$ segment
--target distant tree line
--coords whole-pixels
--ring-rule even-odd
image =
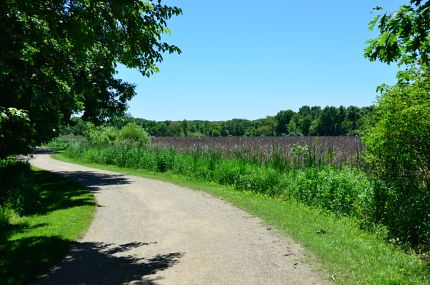
[[[214,137],[221,136],[324,136],[355,135],[360,133],[364,125],[364,118],[373,111],[373,107],[336,107],[330,106],[322,108],[318,106],[311,107],[307,106],[302,106],[297,113],[289,109],[278,112],[275,116],[268,116],[265,118],[253,120],[241,119],[235,119],[224,121],[187,120],[179,121],[155,121],[138,118],[134,118],[130,116],[116,117],[107,124],[120,128],[128,123],[133,122],[144,128],[151,136],[210,136]],[[85,123],[80,119],[75,118],[70,126],[64,129],[63,133],[73,133],[78,134],[82,133],[85,127]]]

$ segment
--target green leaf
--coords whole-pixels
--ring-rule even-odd
[[[368,25],[368,29],[371,31],[373,31],[375,26],[378,22],[381,17],[381,15],[378,15],[376,16],[370,21]]]

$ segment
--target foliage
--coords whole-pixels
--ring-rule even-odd
[[[95,126],[91,123],[86,124],[85,136],[90,144],[98,146],[118,145],[135,146],[144,146],[149,144],[149,137],[144,129],[134,123],[129,123],[118,130],[114,127],[110,126]],[[67,139],[69,138],[64,136],[59,139]]]
[[[275,116],[269,116],[265,118],[256,120],[236,119],[224,121],[203,121],[197,120],[191,121],[187,120],[179,121],[162,121],[158,122],[149,120],[128,117],[127,120],[137,123],[148,131],[153,136],[188,136],[192,137],[201,136],[209,136],[213,137],[224,136],[293,136],[326,136],[355,135],[360,133],[363,127],[365,117],[372,112],[373,107],[367,107],[359,108],[354,106],[344,107],[326,107],[322,109],[319,107],[302,106],[297,113],[289,109],[278,112]]]
[[[20,153],[28,151],[26,141],[28,141],[32,131],[28,116],[28,115],[25,111],[14,108],[4,108],[0,107],[0,159],[6,158],[6,156]]]
[[[117,139],[118,135],[118,130],[113,127],[109,126],[105,127],[99,126],[95,126],[91,123],[88,123],[86,129],[85,136],[87,139],[91,144],[100,146],[109,145],[113,144]]]
[[[337,169],[329,167],[326,167],[321,169],[309,168],[299,172],[295,173],[291,180],[295,181],[290,184],[290,191],[286,193],[305,203],[305,204],[323,208],[335,213],[352,214],[360,218],[363,222],[367,222],[370,218],[371,213],[367,211],[372,209],[371,207],[372,203],[373,189],[372,185],[367,177],[363,172],[346,168],[345,167]]]
[[[47,141],[57,134],[60,124],[66,124],[73,112],[83,112],[83,118],[97,124],[113,116],[123,114],[126,108],[126,103],[135,95],[134,86],[115,77],[116,64],[122,64],[131,68],[138,68],[143,75],[148,76],[158,71],[157,64],[162,61],[164,52],[175,53],[180,51],[177,47],[161,41],[161,34],[168,32],[166,25],[168,19],[182,12],[179,8],[162,5],[160,1],[135,0],[131,1],[102,1],[74,0],[24,1],[6,0],[0,2],[0,90],[0,107],[25,110],[30,121],[28,129],[0,128],[1,136],[9,136],[7,132],[14,134],[18,143],[23,147]],[[6,155],[12,154],[14,150],[4,149]]]
[[[369,127],[368,134],[365,140],[367,151],[367,159],[372,167],[372,172],[379,185],[377,218],[390,227],[395,233],[396,238],[410,242],[414,245],[426,244],[430,243],[430,211],[427,206],[430,199],[430,88],[430,82],[420,80],[410,84],[399,84],[387,90],[379,99],[373,126]]]
[[[129,144],[137,146],[143,146],[149,144],[149,137],[145,130],[139,126],[135,123],[129,123],[119,130],[117,140],[121,143],[125,144]]]
[[[392,13],[384,12],[377,15],[369,24],[369,28],[372,30],[377,26],[380,34],[375,38],[368,41],[368,45],[365,50],[365,54],[371,61],[378,60],[386,63],[397,62],[399,66],[405,66],[408,71],[418,71],[427,74],[430,62],[429,54],[430,52],[430,39],[429,35],[430,29],[430,1],[426,0],[410,0],[410,5],[401,5],[398,10]],[[399,72],[398,76],[400,80],[413,80],[410,72]],[[382,7],[376,7],[375,11],[383,11]]]

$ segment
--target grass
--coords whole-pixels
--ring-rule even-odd
[[[174,175],[170,173],[154,173],[142,170],[130,168],[123,168],[107,165],[90,163],[66,157],[58,152],[54,157],[63,160],[114,171],[163,180],[194,189],[204,191],[222,199],[226,200],[252,214],[256,215],[302,244],[316,258],[337,284],[428,284],[430,279],[430,273],[428,265],[412,252],[406,254],[394,245],[386,243],[382,234],[368,232],[360,229],[359,223],[353,218],[336,215],[309,207],[290,200],[286,201],[250,191],[238,191],[233,188],[203,181],[193,180],[183,176]]]
[[[67,253],[75,240],[83,236],[91,221],[95,210],[95,201],[93,195],[85,188],[63,177],[38,169],[33,169],[34,184],[40,193],[40,206],[38,211],[29,215],[12,215],[8,225],[1,229],[0,236],[0,284],[25,284],[32,280],[39,275],[46,273],[48,269],[60,261]]]

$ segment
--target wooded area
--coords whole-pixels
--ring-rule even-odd
[[[117,128],[121,128],[128,123],[133,122],[145,129],[149,135],[157,137],[170,136],[191,136],[195,137],[204,136],[216,137],[221,136],[332,136],[358,135],[362,133],[367,117],[371,115],[374,109],[374,106],[361,108],[353,106],[345,107],[342,106],[338,107],[328,106],[324,108],[317,106],[303,106],[296,112],[289,110],[280,111],[274,116],[268,116],[265,118],[253,120],[241,119],[235,119],[223,121],[190,120],[174,121],[155,121],[138,118],[134,118],[130,115],[118,116],[107,121],[102,125],[112,126]],[[79,118],[73,118],[69,124],[61,128],[62,134],[66,134],[83,135],[86,127],[84,121]]]

